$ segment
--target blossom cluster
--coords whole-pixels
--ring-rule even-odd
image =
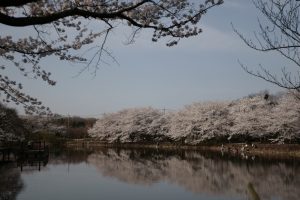
[[[52,80],[50,72],[46,72],[41,65],[41,61],[46,57],[52,56],[61,61],[65,61],[77,64],[84,64],[83,71],[93,66],[96,72],[100,64],[112,62],[116,61],[111,52],[106,46],[106,42],[111,30],[121,25],[127,25],[132,27],[134,38],[136,31],[143,29],[149,29],[153,30],[152,41],[155,42],[163,38],[167,38],[167,46],[172,46],[177,44],[180,39],[198,35],[202,30],[199,25],[200,18],[211,8],[224,2],[220,0],[199,1],[185,0],[100,0],[96,1],[92,0],[59,0],[51,1],[47,0],[33,1],[24,1],[0,2],[0,24],[6,25],[14,27],[13,31],[18,31],[22,27],[31,27],[33,33],[28,36],[25,34],[19,38],[8,35],[0,35],[0,59],[1,63],[0,68],[4,73],[8,68],[16,67],[23,76],[42,80],[51,85],[55,85],[56,81]],[[10,77],[6,79],[0,78],[0,95],[4,94],[4,101],[10,101],[24,105],[25,111],[29,113],[37,113],[42,114],[47,113],[51,114],[45,106],[36,106],[41,104],[38,101],[21,91],[23,87],[22,83],[18,83],[18,87],[13,83],[18,82]],[[96,27],[91,25],[91,20],[100,23]]]

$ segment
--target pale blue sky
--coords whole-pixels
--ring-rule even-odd
[[[202,20],[203,33],[196,37],[183,40],[177,46],[170,48],[163,43],[152,43],[149,32],[142,32],[133,45],[123,45],[129,32],[124,28],[116,29],[108,41],[108,46],[120,64],[103,65],[98,71],[95,77],[86,71],[78,77],[74,78],[80,69],[80,66],[72,66],[66,62],[59,62],[51,58],[44,61],[43,66],[53,74],[53,78],[57,80],[57,85],[53,88],[39,81],[33,80],[25,80],[24,88],[32,95],[36,96],[55,112],[63,115],[98,116],[102,113],[117,111],[125,108],[151,106],[157,108],[179,109],[188,104],[199,101],[214,100],[229,100],[242,97],[252,93],[267,89],[271,92],[279,91],[279,88],[247,74],[241,68],[237,61],[238,59],[249,66],[256,66],[261,63],[267,66],[272,66],[273,71],[279,71],[281,66],[290,66],[288,62],[276,54],[262,54],[248,48],[234,33],[230,25],[231,21],[239,30],[247,35],[252,36],[253,31],[257,29],[257,11],[249,0],[227,0],[224,4],[209,11]]]

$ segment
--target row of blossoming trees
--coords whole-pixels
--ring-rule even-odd
[[[187,106],[180,111],[164,114],[161,110],[150,108],[140,108],[128,109],[115,113],[107,114],[98,120],[92,129],[89,130],[89,135],[94,138],[103,141],[111,143],[149,142],[153,143],[166,142],[177,142],[183,144],[195,144],[211,142],[245,142],[249,141],[272,142],[285,142],[292,143],[300,141],[300,102],[294,95],[287,93],[276,97],[260,94],[247,97],[237,100],[229,102],[215,102],[195,103]]]

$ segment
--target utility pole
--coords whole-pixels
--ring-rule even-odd
[[[70,126],[70,115],[68,113],[67,122],[67,128],[71,127]]]

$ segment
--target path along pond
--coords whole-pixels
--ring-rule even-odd
[[[231,157],[214,153],[183,150],[176,151],[172,150],[150,149],[120,149],[104,148],[99,150],[67,150],[50,154],[49,159],[38,164],[28,163],[20,168],[20,164],[12,162],[0,164],[0,200],[8,199],[27,200],[90,200],[102,199],[113,200],[140,200],[169,199],[175,200],[179,199],[190,200],[277,200],[298,200],[300,196],[300,160],[282,160],[254,157]]]

